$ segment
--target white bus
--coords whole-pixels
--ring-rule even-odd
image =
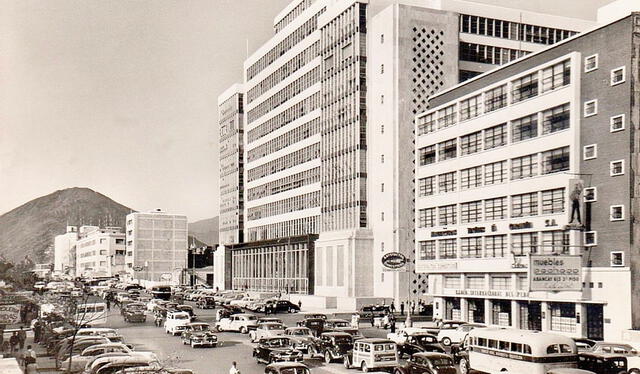
[[[75,324],[79,326],[96,326],[103,325],[107,323],[107,310],[106,303],[89,303],[87,304],[78,304],[75,311],[74,320]]]
[[[526,330],[498,328],[477,328],[470,331],[465,342],[469,358],[462,356],[460,363],[461,372],[465,374],[471,369],[488,373],[545,374],[552,368],[577,368],[577,349],[573,339],[557,334]]]

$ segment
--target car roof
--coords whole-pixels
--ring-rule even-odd
[[[287,327],[286,330],[306,330],[310,331],[310,329],[306,327],[302,326],[299,326],[295,327]]]
[[[578,355],[581,356],[588,356],[600,358],[625,358],[627,357],[623,355],[625,354],[612,353],[588,352],[579,352]]]
[[[432,359],[451,358],[448,354],[436,352],[417,352],[419,353],[414,353],[413,356],[418,357],[420,357]]]
[[[327,319],[326,322],[345,322],[349,323],[350,322],[344,319],[334,318],[332,319]]]
[[[359,339],[358,342],[363,343],[382,344],[390,343],[394,343],[394,342],[388,339],[376,338],[365,338],[363,339]]]
[[[595,374],[594,372],[587,370],[580,369],[574,368],[552,368],[546,373],[551,374]]]
[[[610,342],[604,341],[597,341],[595,345],[596,346],[620,346],[629,347],[633,348],[634,347],[627,343]]]
[[[321,336],[325,336],[342,337],[347,337],[345,336],[351,337],[351,334],[344,332],[324,332],[326,333],[322,333]]]
[[[278,362],[276,363],[268,364],[266,368],[276,369],[285,368],[309,368],[305,364],[297,362]]]
[[[260,325],[271,326],[283,326],[283,324],[279,322],[263,322],[261,323],[260,324]]]
[[[184,315],[188,316],[189,314],[187,312],[181,311],[170,311],[169,314],[180,315]]]

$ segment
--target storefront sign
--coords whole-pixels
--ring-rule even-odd
[[[580,291],[582,288],[582,262],[580,256],[565,256],[543,255],[530,255],[529,278],[530,291]]]
[[[533,228],[533,223],[528,221],[526,222],[510,224],[509,225],[509,229],[512,230],[528,229]]]
[[[458,267],[458,263],[454,262],[447,262],[441,263],[443,262],[427,261],[416,261],[416,272],[422,273],[426,273],[436,271],[441,271],[456,270]]]
[[[397,252],[390,252],[383,255],[382,259],[383,271],[406,271],[407,258],[401,253]]]
[[[19,323],[20,319],[20,311],[21,305],[11,304],[13,305],[0,305],[0,325],[4,325],[13,324]]]
[[[525,298],[529,297],[529,293],[525,291],[518,291],[496,290],[482,290],[460,289],[455,289],[448,292],[445,289],[445,293],[449,293],[458,296],[474,296],[492,298],[490,297],[507,298]]]
[[[457,230],[447,230],[443,231],[437,231],[431,232],[431,237],[449,236],[453,236],[457,235]]]

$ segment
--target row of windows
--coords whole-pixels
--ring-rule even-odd
[[[315,0],[303,0],[283,18],[275,24],[274,28],[276,33],[280,32],[280,31],[295,19],[313,4],[317,1]]]
[[[279,136],[257,147],[252,149],[247,152],[247,162],[251,162],[278,151],[298,142],[308,138],[320,132],[320,118],[315,118],[310,121],[303,124],[282,135]]]
[[[267,91],[297,71],[318,56],[319,50],[319,42],[316,42],[310,46],[284,64],[252,88],[247,93],[247,103],[250,103]]]
[[[511,135],[511,143],[519,142],[537,137],[539,134],[545,135],[570,128],[570,108],[568,103],[513,120],[508,123],[501,124],[440,143],[436,145],[427,146],[420,149],[420,165],[425,165],[436,162],[436,149],[440,150],[438,160],[443,160],[471,154],[508,145],[509,128]],[[433,122],[420,124],[419,130],[425,131],[425,126],[434,126]]]
[[[318,224],[319,216],[314,216],[310,217],[307,217],[255,227],[247,229],[247,234],[250,241],[266,240],[271,239],[296,236],[310,234],[314,234],[318,233]]]
[[[247,122],[250,123],[260,118],[284,103],[288,100],[319,81],[320,75],[319,67],[316,67],[311,70],[262,102],[247,113]]]
[[[555,253],[561,253],[565,254],[570,252],[569,232],[561,230],[507,234],[483,236],[418,241],[418,259],[425,260],[467,258],[496,258],[507,257],[511,254],[519,256],[536,253],[550,254]],[[508,237],[511,241],[509,246]],[[537,238],[541,239],[539,244]]]
[[[566,60],[540,70],[516,79],[510,82],[488,90],[478,95],[464,99],[459,102],[421,116],[417,121],[418,135],[425,134],[454,125],[459,122],[476,117],[484,113],[488,113],[507,106],[509,102],[513,104],[538,95],[539,92],[545,93],[569,85],[571,81],[570,76],[570,61]]]
[[[281,171],[309,161],[318,158],[320,155],[320,147],[318,142],[314,144],[299,150],[249,170],[247,171],[248,182],[250,182]]]
[[[320,93],[315,93],[271,118],[260,125],[247,132],[247,143],[251,143],[292,122],[316,109],[320,106]]]
[[[459,222],[463,224],[506,219],[509,214],[511,218],[563,213],[565,209],[565,188],[513,195],[511,197],[510,215],[508,211],[507,197],[499,197],[437,207],[418,209],[418,226],[422,228],[455,225]],[[461,212],[458,217],[457,211]]]
[[[316,207],[320,205],[319,199],[320,195],[319,191],[313,192],[288,198],[248,209],[248,213],[247,220],[255,220],[268,217]]]
[[[320,182],[320,167],[316,167],[311,169],[298,173],[252,188],[248,189],[248,200],[250,201],[284,192],[310,184]]]
[[[327,9],[323,8],[297,29],[280,42],[273,48],[259,59],[246,70],[247,80],[250,80],[259,73],[266,68],[277,59],[303,40],[317,29],[317,17]]]
[[[526,51],[494,46],[472,43],[464,42],[460,42],[459,49],[459,56],[460,60],[474,62],[498,65],[506,64],[530,53]]]
[[[461,15],[460,20],[460,31],[464,33],[468,33],[529,42],[534,43],[550,45],[558,42],[576,34],[578,32],[547,27],[513,22],[483,17],[468,15]]]

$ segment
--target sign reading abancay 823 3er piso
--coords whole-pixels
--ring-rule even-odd
[[[530,255],[529,276],[529,281],[530,291],[580,291],[582,288],[582,262],[580,256],[575,256],[563,255],[559,256],[549,255]]]

